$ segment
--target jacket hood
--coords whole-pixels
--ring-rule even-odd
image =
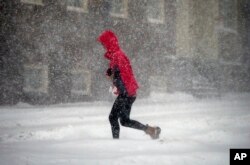
[[[111,55],[112,54],[120,49],[119,46],[118,40],[116,35],[115,34],[115,33],[110,30],[107,30],[102,33],[101,34],[98,38],[98,41],[102,43],[102,44],[105,48],[108,51],[105,53],[105,57],[109,59],[112,58]]]

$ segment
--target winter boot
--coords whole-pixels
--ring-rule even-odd
[[[147,127],[145,131],[145,133],[149,135],[152,139],[158,139],[161,132],[161,131],[160,127],[152,127],[148,125],[146,125]]]

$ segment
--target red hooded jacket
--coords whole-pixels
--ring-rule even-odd
[[[137,82],[134,76],[132,68],[130,62],[128,58],[122,50],[120,49],[117,37],[116,36],[112,31],[108,30],[106,30],[99,36],[98,41],[102,43],[102,44],[106,49],[107,52],[104,55],[104,57],[111,61],[110,62],[109,67],[112,69],[114,69],[114,67],[118,67],[118,68],[120,72],[121,79],[124,85],[129,96],[135,96],[136,94],[136,92],[139,87]]]

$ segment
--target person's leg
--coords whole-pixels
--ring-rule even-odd
[[[136,129],[143,130],[145,131],[147,128],[147,126],[135,120],[131,120],[130,118],[130,114],[132,105],[134,102],[136,98],[137,97],[124,97],[123,100],[123,107],[121,111],[120,112],[120,116],[119,114],[120,120],[120,122],[122,126],[128,127]]]
[[[120,111],[122,107],[121,102],[121,98],[118,96],[115,101],[112,108],[109,116],[109,120],[111,125],[112,135],[114,139],[118,139],[119,138],[119,134],[120,130],[118,119],[119,115],[119,111]]]
[[[145,133],[149,135],[152,139],[158,139],[161,132],[161,131],[160,127],[152,127],[148,125],[144,125],[137,121],[133,120],[130,119],[130,114],[132,105],[136,98],[134,97],[121,97],[120,104],[118,105],[122,105],[122,106],[119,112],[119,116],[121,125],[125,126],[126,127],[134,128],[136,129],[145,131]]]

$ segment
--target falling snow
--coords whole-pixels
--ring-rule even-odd
[[[229,148],[249,148],[250,94],[250,0],[202,0],[198,1],[188,0],[71,0],[0,0],[0,137],[0,165],[88,164],[125,164],[165,164],[185,164],[224,165],[229,164]],[[154,123],[162,128],[162,133],[159,140],[152,140],[142,132],[122,127],[120,140],[112,140],[108,116],[115,97],[111,95],[109,91],[112,84],[105,78],[105,72],[108,67],[108,61],[102,56],[105,52],[101,44],[97,42],[98,35],[106,29],[110,29],[117,34],[120,46],[130,59],[134,73],[139,85],[137,100],[134,105],[130,116],[145,123]]]

